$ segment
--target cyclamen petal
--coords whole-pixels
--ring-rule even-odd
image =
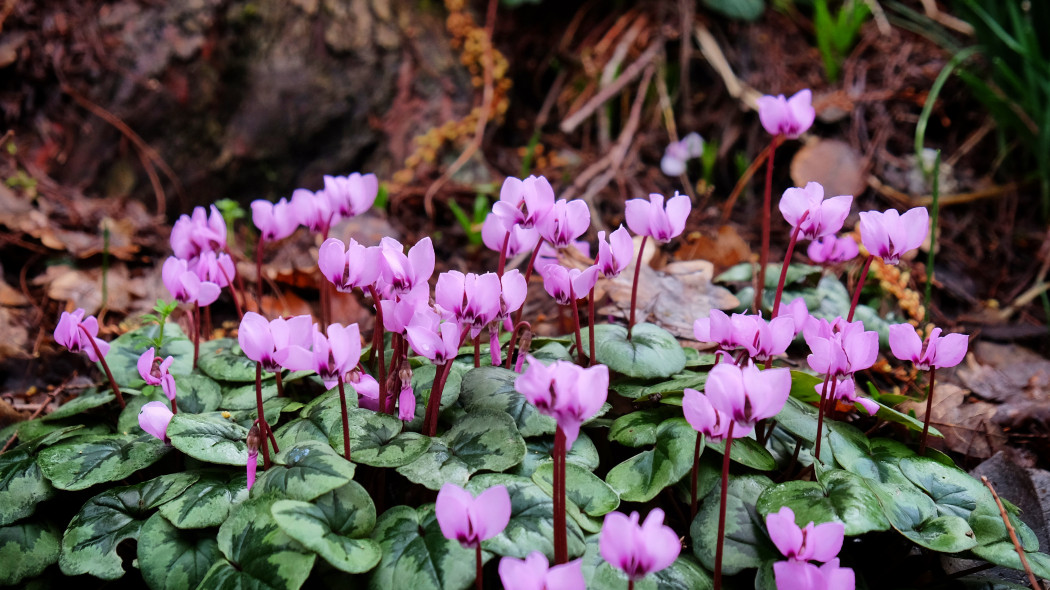
[[[609,278],[619,275],[632,261],[634,252],[633,242],[627,229],[621,225],[618,229],[612,232],[607,242],[604,231],[598,233],[598,254],[595,263],[604,277]]]
[[[563,564],[550,567],[546,556],[537,551],[533,551],[523,561],[509,556],[502,558],[499,565],[499,574],[505,590],[584,590],[586,586],[582,571],[582,559],[573,560]]]
[[[629,517],[619,512],[612,512],[606,515],[599,539],[599,549],[602,556],[610,565],[624,572],[630,581],[638,581],[650,574],[664,569],[673,563],[681,551],[681,545],[677,535],[671,528],[663,524],[664,514],[661,509],[655,508],[648,515],[645,521],[639,526],[639,515],[635,511]]]
[[[438,493],[435,510],[437,520],[444,536],[468,548],[477,547],[480,542],[498,535],[508,525],[511,512],[511,504],[509,494],[505,486],[499,485],[486,489],[476,498],[469,492],[452,483],[446,483]]]
[[[859,225],[863,244],[870,254],[882,258],[886,264],[897,264],[904,254],[919,247],[925,239],[928,231],[929,217],[925,208],[917,207],[906,212],[902,215],[892,209],[882,213],[873,211],[861,212]]]
[[[167,441],[166,430],[173,416],[173,414],[168,406],[162,402],[158,401],[153,401],[145,404],[140,410],[138,416],[138,421],[141,428],[146,432],[162,441]]]
[[[668,200],[665,207],[663,196],[657,193],[651,193],[648,200],[642,199],[630,199],[625,205],[625,217],[629,228],[637,235],[648,236],[664,244],[682,233],[692,205],[688,196],[677,194]]]
[[[772,135],[782,135],[790,139],[795,139],[810,128],[815,119],[815,111],[812,105],[812,92],[808,89],[802,89],[788,100],[782,95],[773,96],[767,95],[757,99],[759,118],[766,131]]]

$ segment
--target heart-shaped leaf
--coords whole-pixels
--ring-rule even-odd
[[[554,418],[542,414],[515,389],[514,384],[518,374],[502,367],[479,367],[468,371],[463,377],[460,393],[460,404],[469,412],[480,410],[503,411],[512,417],[521,436],[528,437],[551,434],[555,433],[556,425]]]
[[[293,420],[276,429],[274,433],[280,449],[305,441],[328,442],[328,434],[324,431],[319,423],[311,419],[302,417]]]
[[[1002,541],[975,547],[970,550],[980,558],[992,563],[1017,570],[1024,570],[1019,556],[1012,542],[1008,541]],[[1033,573],[1040,579],[1050,579],[1050,555],[1034,551],[1025,551],[1026,560]]]
[[[722,567],[723,574],[733,575],[745,569],[758,568],[764,561],[779,558],[779,553],[768,539],[763,519],[756,509],[756,504],[763,491],[774,484],[768,477],[758,475],[731,476],[727,490],[725,534]],[[720,503],[720,489],[717,485],[704,497],[699,511],[690,528],[694,554],[707,569],[714,570]]]
[[[397,417],[360,408],[350,408],[348,412],[348,427],[351,452],[351,458],[354,462],[372,466],[394,468],[409,464],[423,454],[431,444],[431,438],[412,432],[402,432],[403,424]],[[342,455],[344,445],[341,411],[337,406],[311,411],[310,418],[328,432],[328,443]]]
[[[381,548],[382,556],[378,566],[371,575],[368,585],[369,590],[409,589],[418,590],[443,590],[455,588],[467,588],[475,579],[475,554],[473,550],[463,548],[459,543],[446,539],[442,533],[436,519],[433,504],[427,504],[417,508],[399,506],[389,509],[379,518],[371,537]],[[483,552],[483,559],[491,558],[491,553]]]
[[[566,466],[566,497],[588,515],[594,517],[600,517],[616,509],[620,504],[619,496],[608,484],[589,470],[567,461]],[[553,495],[553,462],[541,464],[532,475],[532,479],[546,494]]]
[[[162,403],[170,410],[171,404],[160,388],[155,388],[151,386],[147,386],[141,395],[125,396],[126,405],[120,412],[117,423],[117,432],[126,435],[137,435],[143,432],[138,421],[138,415],[144,405],[151,402],[158,401]]]
[[[785,505],[793,510],[797,522],[804,526],[809,522],[821,523],[837,521],[844,523],[846,535],[853,536],[872,531],[888,530],[890,526],[877,497],[860,477],[842,470],[831,470],[820,473],[819,482],[805,481],[790,481],[778,484],[766,489],[758,499],[757,510],[764,516],[778,511]]]
[[[275,465],[261,474],[252,489],[251,494],[253,498],[272,492],[279,492],[284,497],[304,501],[309,501],[346,484],[352,480],[356,466],[342,457],[326,444],[310,441],[305,441],[294,446],[284,449],[274,458]]]
[[[730,448],[730,460],[745,466],[761,471],[770,471],[776,468],[776,461],[767,449],[753,438],[743,437],[745,438],[734,438]],[[719,454],[724,456],[725,448],[725,441],[712,441],[708,440],[704,442],[706,447]]]
[[[256,377],[256,362],[246,357],[243,353],[236,339],[224,338],[205,342],[200,345],[198,368],[208,376],[219,381],[244,382],[254,382]],[[274,378],[274,374],[263,370],[262,375],[263,380]]]
[[[673,418],[662,422],[657,431],[657,440],[654,448],[643,452],[630,458],[611,469],[606,476],[606,481],[619,495],[621,500],[631,502],[647,502],[668,486],[677,482],[691,470],[692,466],[697,434],[684,418]]]
[[[369,570],[380,562],[381,552],[379,545],[367,536],[372,532],[376,519],[375,508],[366,490],[354,481],[316,498],[312,503],[293,500],[281,500],[274,503],[271,513],[281,530],[310,550],[314,551],[336,568],[349,573],[361,573]]]
[[[193,529],[218,526],[226,521],[233,507],[246,499],[248,495],[246,475],[238,474],[231,479],[226,472],[204,472],[200,478],[177,497],[161,506],[159,510],[169,522],[178,528]]]
[[[59,563],[63,573],[70,576],[88,574],[107,580],[118,579],[124,575],[121,558],[117,552],[117,545],[124,540],[136,538],[143,523],[153,509],[179,495],[198,478],[195,474],[180,473],[161,476],[141,484],[110,489],[88,500],[69,524],[62,538],[62,550]]]
[[[968,520],[974,510],[981,504],[990,505],[995,503],[991,494],[983,484],[970,475],[956,467],[949,467],[931,458],[915,456],[900,458],[898,465],[902,473],[918,487],[927,493],[935,503],[940,514],[945,515],[954,515]]]
[[[513,474],[529,477],[534,473],[537,467],[545,463],[552,462],[551,454],[554,446],[552,438],[534,438],[526,441],[526,453],[521,463],[513,469]],[[593,442],[583,431],[566,454],[567,463],[573,463],[591,471],[597,469],[599,465],[599,458],[597,450]]]
[[[608,439],[630,447],[638,447],[656,444],[658,427],[666,420],[680,414],[680,411],[670,407],[660,406],[654,408],[634,411],[619,417],[613,423],[609,430]]]
[[[483,548],[502,556],[510,556],[521,559],[533,551],[540,551],[553,561],[553,500],[529,479],[508,474],[481,474],[471,479],[465,489],[476,495],[493,486],[502,485],[507,488],[512,507],[510,521],[502,533],[483,543]],[[566,519],[567,548],[570,558],[581,555],[585,549],[583,533],[574,519]]]
[[[248,459],[247,443],[248,429],[236,423],[230,418],[225,418],[223,413],[214,412],[199,415],[180,413],[174,416],[168,426],[167,434],[173,446],[187,455],[204,462],[226,465],[245,466]]]
[[[507,470],[521,462],[525,454],[525,442],[518,433],[512,418],[504,412],[490,411],[478,411],[467,415],[458,421],[444,434],[434,439],[427,451],[413,462],[398,468],[398,472],[412,481],[438,491],[447,481],[463,486],[472,474],[480,470],[497,471]]]
[[[16,524],[0,527],[0,563],[4,564],[0,569],[0,585],[13,586],[24,580],[38,575],[59,559],[61,544],[60,533],[50,524],[23,522]]]
[[[153,345],[150,341],[156,338],[159,332],[159,325],[151,324],[126,333],[111,341],[109,351],[106,355],[106,362],[116,382],[120,387],[140,388],[146,384],[138,373],[137,364],[140,356]],[[156,354],[162,358],[171,356],[175,359],[169,369],[170,373],[177,376],[190,374],[193,369],[193,344],[185,335],[177,323],[167,322],[164,328],[164,345]]]
[[[0,526],[4,526],[29,516],[34,512],[37,504],[53,497],[56,492],[39,467],[30,445],[21,445],[0,455]]]
[[[196,588],[216,560],[222,558],[214,535],[210,532],[202,532],[181,530],[172,525],[160,512],[153,514],[142,526],[137,538],[137,554],[140,570],[148,586],[153,590],[178,590],[186,588]]]
[[[168,445],[146,433],[134,435],[95,435],[78,437],[43,450],[39,453],[37,461],[41,469],[56,488],[67,490],[82,490],[100,483],[120,480],[154,463],[172,449]]]
[[[176,376],[177,403],[179,411],[195,414],[199,414],[213,411],[219,408],[222,397],[220,386],[216,381],[204,375],[197,373],[191,373],[186,375]]]
[[[97,408],[115,400],[115,395],[111,392],[99,393],[95,391],[91,391],[75,398],[67,402],[51,413],[41,418],[44,421],[53,421],[76,416],[91,409]]]
[[[251,498],[240,505],[231,517],[220,527],[217,538],[219,549],[225,558],[215,562],[198,587],[202,590],[216,588],[252,588],[286,590],[298,590],[309,576],[317,556],[307,551],[297,542],[281,531],[271,514],[272,505],[278,500],[274,495]]]
[[[637,378],[666,378],[680,372],[685,366],[686,358],[681,346],[673,335],[658,326],[647,323],[633,325],[632,338],[628,341],[626,327],[613,324],[600,324],[595,327],[596,359],[618,373]],[[585,349],[589,346],[585,332],[584,345]]]
[[[420,427],[430,397],[431,391],[437,372],[435,365],[428,363],[412,370],[412,387],[417,399],[416,411],[414,420],[409,423],[413,427]],[[443,389],[440,402],[440,408],[444,410],[455,404],[459,398],[461,391],[461,384],[464,374],[474,367],[455,362],[451,368]]]

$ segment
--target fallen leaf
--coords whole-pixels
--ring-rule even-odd
[[[29,358],[28,349],[28,332],[23,320],[23,314],[22,310],[16,310],[0,307],[0,332],[3,336],[0,340],[0,359],[11,358]]]
[[[822,185],[826,196],[849,195],[859,195],[866,187],[866,178],[860,155],[847,143],[833,139],[814,139],[807,142],[793,157],[790,169],[792,179],[796,186],[804,186],[809,182],[817,182]]]
[[[1007,436],[994,419],[999,408],[994,404],[978,400],[968,400],[967,396],[971,392],[950,383],[938,383],[935,388],[930,424],[938,429],[945,437],[943,441],[944,446],[953,451],[968,456],[982,458],[990,457],[1006,443]],[[913,409],[918,420],[923,420],[925,416],[926,400],[903,403],[900,410],[906,413]]]
[[[1005,403],[1014,403],[1026,401],[1045,403],[1050,402],[1050,361],[1030,350],[1014,344],[999,344],[981,341],[976,344],[966,362],[957,369],[956,374],[960,381],[975,394],[985,399]]]
[[[700,232],[691,232],[675,253],[675,258],[680,261],[695,260],[706,260],[712,263],[716,275],[741,262],[749,259],[751,252],[747,244],[740,236],[734,227],[725,225],[718,228],[716,237],[712,238],[705,235]]]

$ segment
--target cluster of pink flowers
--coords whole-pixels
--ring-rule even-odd
[[[844,525],[840,522],[829,522],[817,525],[811,521],[803,528],[796,525],[794,511],[785,506],[779,512],[769,514],[766,519],[767,528],[771,539],[787,560],[774,563],[773,568],[778,590],[853,590],[855,586],[855,575],[852,569],[840,567],[838,556],[844,540]],[[823,562],[822,566],[815,566],[811,561]]]
[[[716,441],[724,440],[729,437],[737,438],[746,437],[752,433],[757,422],[775,416],[783,407],[790,393],[791,377],[789,369],[781,368],[761,370],[753,364],[736,365],[727,361],[717,365],[709,372],[705,388],[705,395],[694,389],[684,389],[683,410],[686,418],[695,429]]]
[[[210,209],[210,214],[202,207],[196,207],[191,215],[182,215],[175,223],[171,231],[170,242],[174,255],[166,260],[162,268],[162,280],[174,299],[181,303],[199,306],[207,306],[217,300],[223,287],[228,287],[236,272],[234,262],[227,252],[227,224],[214,204]]]
[[[300,226],[327,235],[328,230],[341,219],[353,217],[366,211],[373,205],[378,193],[378,178],[373,174],[354,173],[348,176],[323,176],[324,188],[317,191],[298,189],[294,190],[290,201],[283,198],[275,203],[262,199],[252,202],[253,221],[266,241],[276,241],[288,237]]]

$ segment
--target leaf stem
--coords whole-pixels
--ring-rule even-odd
[[[528,285],[539,253],[544,243],[544,239],[541,237],[537,243],[528,263],[524,276],[526,287],[526,296],[515,315],[513,322],[516,326],[520,322],[524,311],[528,293]]]
[[[479,540],[476,546],[476,582],[475,584],[476,590],[483,590],[483,574],[482,551]]]
[[[779,308],[786,280],[786,275],[801,228],[802,224],[808,216],[809,212],[807,209],[799,218],[791,235],[782,267],[775,296],[774,304],[771,313],[770,320],[774,319],[778,316]]]
[[[825,378],[820,396],[820,399],[818,403],[818,418],[817,431],[815,445],[814,456],[818,462],[820,459],[821,438],[824,414],[825,398],[829,382],[831,376],[829,373]]]
[[[762,309],[762,298],[769,255],[771,215],[771,196],[775,150],[781,139],[781,135],[776,135],[771,141],[768,159],[766,163],[767,170],[763,201],[762,216],[762,243],[760,255],[759,270],[755,292],[755,298],[753,304],[753,309],[756,313]]]
[[[582,343],[582,332],[579,315],[578,304],[575,294],[570,284],[570,303],[575,335],[578,361],[582,366],[587,358],[583,350]]]
[[[262,367],[262,363],[256,362],[256,391],[257,405],[258,421],[263,434],[263,439],[261,443],[264,461],[264,470],[270,469],[271,464],[266,437],[269,427],[265,419],[262,397],[262,385],[261,381]]]
[[[691,521],[696,517],[698,506],[698,482],[699,460],[703,444],[703,436],[698,432],[694,450],[692,476],[691,474],[690,489],[691,493],[690,512]]]
[[[594,330],[595,320],[595,307],[594,290],[593,286],[588,295],[588,317],[589,323],[588,327],[589,337],[589,365],[592,366],[596,364],[596,355]]]
[[[438,367],[435,378],[428,401],[423,424],[423,434],[432,437],[436,435],[438,417],[440,410],[440,402],[444,387],[451,369],[453,359],[449,359],[442,365]]]

